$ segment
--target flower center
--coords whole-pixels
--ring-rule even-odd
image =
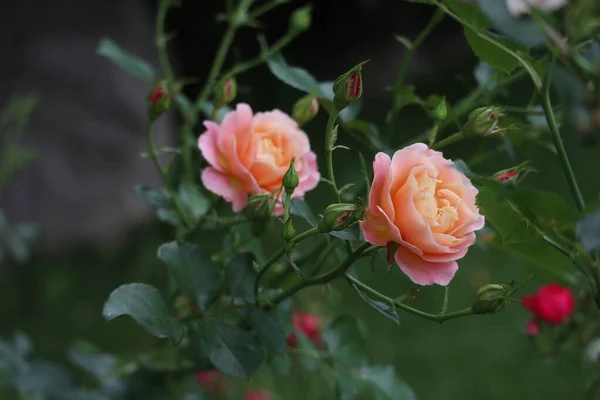
[[[439,174],[436,168],[428,166],[417,171],[414,175],[417,185],[417,190],[414,195],[413,199],[415,206],[419,212],[431,227],[433,232],[442,233],[450,231],[455,223],[459,218],[457,210],[457,202],[458,196],[450,190],[439,186],[443,182],[438,179]]]

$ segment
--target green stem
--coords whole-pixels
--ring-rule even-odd
[[[161,178],[163,185],[168,192],[173,207],[179,219],[186,228],[189,228],[187,219],[169,185],[167,171],[158,156],[158,153],[155,147],[153,135],[154,121],[149,119],[146,126],[146,137],[148,152]]]
[[[272,46],[266,50],[262,51],[260,55],[250,60],[237,64],[232,68],[223,75],[229,76],[233,76],[238,75],[259,65],[266,61],[269,57],[278,52],[294,40],[298,35],[289,33],[284,36]]]
[[[340,195],[337,188],[334,171],[333,164],[333,153],[334,143],[336,139],[334,133],[334,126],[337,119],[339,115],[339,111],[337,110],[335,106],[332,106],[326,127],[325,142],[326,156],[328,179],[334,192],[334,195],[337,201],[340,202]]]
[[[547,81],[543,95],[543,100],[542,104],[548,125],[553,138],[553,141],[563,167],[564,172],[572,194],[575,200],[578,210],[581,211],[585,208],[585,203],[574,174],[559,131],[557,125],[551,102],[550,93],[550,81]]]
[[[183,178],[186,182],[190,183],[194,183],[194,175],[192,155],[192,150],[193,133],[191,124],[185,123],[182,128],[182,149],[183,171]]]
[[[264,305],[264,309],[269,309],[283,301],[305,287],[327,283],[343,275],[350,266],[356,261],[362,257],[369,254],[373,251],[377,250],[378,246],[372,246],[368,243],[364,243],[348,255],[344,261],[337,267],[330,271],[310,279],[300,281],[275,297],[272,301]]]
[[[432,149],[439,150],[451,144],[453,144],[463,139],[462,132],[457,132],[445,138],[431,146]]]
[[[267,13],[278,6],[283,4],[285,3],[280,0],[273,0],[271,1],[266,3],[261,6],[258,7],[250,12],[248,16],[249,20],[253,20],[257,19],[263,15]]]
[[[293,248],[296,244],[309,237],[315,235],[319,233],[319,232],[316,226],[303,232],[292,239],[287,247],[282,247],[266,261],[264,265],[257,271],[257,275],[255,281],[254,290],[257,306],[259,303],[259,283],[264,274],[269,270],[271,266],[275,264],[285,253]]]
[[[441,316],[446,314],[447,312],[449,301],[449,285],[445,285],[447,286],[444,286],[444,298],[440,313],[439,315]]]
[[[240,0],[237,7],[233,12],[226,31],[222,39],[205,84],[198,97],[195,103],[195,107],[197,111],[201,110],[203,104],[207,101],[214,84],[220,73],[236,33],[242,22],[247,19],[247,12],[253,0]]]
[[[174,75],[169,60],[166,48],[165,25],[166,16],[170,7],[170,0],[161,0],[159,6],[156,23],[156,43],[160,66],[163,74],[169,81],[173,81]]]
[[[473,315],[473,311],[470,307],[462,310],[443,314],[444,315],[437,315],[428,313],[411,307],[382,294],[371,287],[365,284],[356,278],[349,274],[345,274],[346,277],[350,282],[364,291],[388,304],[392,305],[412,314],[428,320],[434,321],[440,323],[442,323],[448,320],[466,316]]]

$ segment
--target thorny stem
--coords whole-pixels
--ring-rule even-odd
[[[448,320],[462,317],[474,314],[471,307],[458,311],[436,315],[419,310],[409,306],[397,300],[395,300],[379,292],[346,272],[345,276],[347,280],[364,291],[384,302],[392,306],[397,307],[407,312],[425,319],[437,322],[442,323]]]
[[[348,255],[342,263],[337,267],[327,272],[312,278],[300,281],[275,297],[272,301],[264,305],[264,309],[269,309],[283,301],[305,287],[327,283],[343,275],[350,266],[356,261],[362,257],[367,255],[378,249],[378,247],[365,242]]]
[[[337,119],[339,115],[339,111],[333,106],[332,106],[326,127],[325,140],[326,157],[327,165],[328,181],[329,179],[335,197],[338,202],[340,201],[340,195],[336,185],[335,176],[333,165],[333,152],[334,144],[336,139],[335,137],[334,126]]]
[[[153,120],[148,120],[146,127],[146,137],[148,152],[160,176],[165,189],[169,192],[169,196],[175,211],[178,217],[185,226],[188,227],[187,219],[173,193],[169,186],[167,171],[160,160],[154,144],[153,132],[154,122]]]
[[[309,237],[315,235],[319,233],[318,229],[315,227],[307,230],[298,235],[291,240],[288,247],[282,247],[266,261],[264,265],[257,271],[257,275],[255,280],[254,289],[255,297],[258,306],[259,300],[259,283],[264,274],[269,270],[271,266],[275,264],[284,254],[296,245],[296,244]]]
[[[167,13],[170,7],[170,0],[161,0],[159,6],[156,23],[156,43],[158,55],[162,73],[163,73],[165,78],[171,82],[174,78],[174,75],[169,60],[166,48],[166,39],[164,29],[165,31],[165,22]]]
[[[550,81],[547,80],[543,94],[543,101],[542,105],[550,131],[552,135],[553,141],[563,167],[564,172],[572,194],[575,200],[578,210],[581,211],[585,208],[585,203],[579,188],[567,154],[559,131],[557,125],[551,102],[550,93]]]
[[[463,137],[462,132],[457,132],[437,142],[430,147],[433,149],[438,150],[451,144],[453,144],[459,141],[464,138]]]

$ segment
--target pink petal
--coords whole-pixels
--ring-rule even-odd
[[[222,197],[228,202],[232,203],[232,208],[234,212],[238,212],[245,208],[248,202],[248,197],[247,193],[244,189],[243,184],[232,177],[224,175],[212,167],[208,167],[202,171],[201,178],[202,182],[206,189]]]
[[[199,136],[198,142],[198,146],[203,156],[212,167],[222,172],[226,170],[227,166],[222,164],[219,159],[218,140],[219,126],[211,121],[205,121],[204,124],[207,130]]]
[[[403,272],[415,283],[421,285],[429,285],[436,284],[444,286],[449,284],[458,269],[458,265],[456,261],[442,262],[428,262],[404,248],[400,248],[395,254],[395,261]]]
[[[390,173],[391,158],[386,154],[381,152],[376,154],[373,164],[374,177],[369,196],[369,211],[374,214],[377,214],[377,208],[381,207],[390,219],[394,220],[394,210],[390,194]]]

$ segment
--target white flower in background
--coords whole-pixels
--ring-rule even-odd
[[[510,13],[515,17],[517,17],[528,14],[531,7],[533,7],[548,11],[553,11],[561,8],[565,6],[570,0],[507,0],[507,6]]]

